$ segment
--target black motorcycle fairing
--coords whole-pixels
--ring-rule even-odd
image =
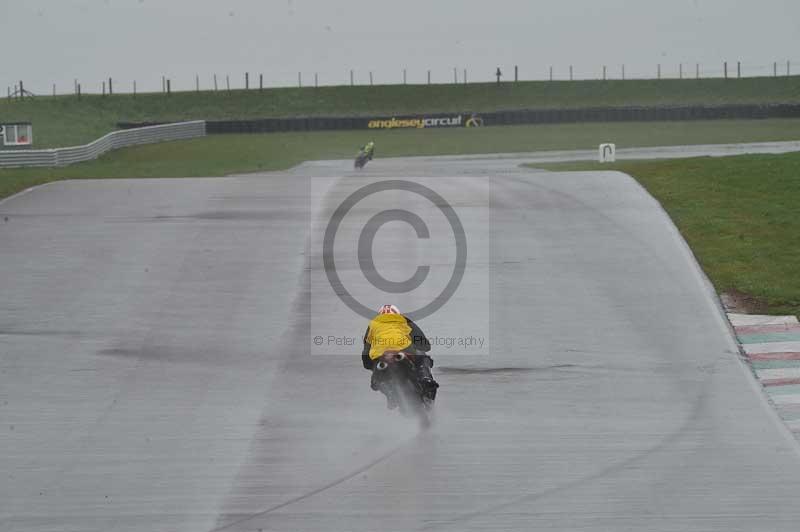
[[[391,394],[399,400],[401,413],[407,417],[418,416],[426,426],[429,422],[427,413],[431,408],[435,399],[438,385],[426,386],[421,382],[419,369],[416,364],[416,356],[400,353],[387,353],[374,365],[372,384],[373,389],[379,390],[387,395]],[[419,359],[427,369],[431,366],[423,362],[426,356]]]

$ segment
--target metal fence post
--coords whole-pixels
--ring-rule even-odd
[[[549,68],[549,81],[553,82],[553,68],[551,65]]]
[[[262,91],[263,91],[263,73],[260,73],[259,76],[259,90]]]
[[[136,97],[137,93],[137,83],[135,79],[133,82],[133,96]]]
[[[350,85],[353,86],[354,86],[354,72],[351,68],[350,73]]]
[[[514,69],[515,75],[514,73],[515,78],[515,82],[518,82],[518,67],[519,66],[515,65]]]
[[[216,74],[213,75],[214,83],[214,90],[215,92],[218,91],[218,87],[217,76]]]
[[[727,61],[725,62],[724,63],[724,78],[727,79],[728,79],[728,65]]]
[[[245,90],[249,90],[249,72],[246,72],[245,75]]]
[[[602,79],[605,81],[607,77],[607,67],[605,64],[603,67],[603,72]]]
[[[626,78],[625,66],[623,63],[622,67],[621,72],[622,70],[622,80],[625,80]]]
[[[683,72],[682,63],[680,63],[679,66],[679,79],[683,79]]]
[[[403,69],[403,83],[404,85],[407,84],[407,73],[406,69]]]
[[[105,79],[102,83],[102,96],[105,97],[106,93],[106,84]]]
[[[171,80],[169,79],[166,80],[167,86],[167,94],[170,95],[171,95]]]
[[[465,68],[463,72],[463,83],[466,84],[468,83],[467,78],[467,69]]]
[[[571,64],[569,67],[569,71],[570,81],[573,81],[573,67]]]
[[[739,61],[737,61],[737,79],[740,79],[741,77],[741,62]]]
[[[112,79],[113,78],[109,77],[108,82],[109,95],[113,95],[113,88]]]
[[[198,92],[200,91],[199,82],[199,74],[196,74],[196,91]]]
[[[431,72],[429,69],[427,72],[427,84],[430,85],[431,83]]]
[[[657,66],[657,79],[661,80],[661,66],[659,63]]]
[[[700,67],[699,63],[696,63],[696,79],[700,80]]]

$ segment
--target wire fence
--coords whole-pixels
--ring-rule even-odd
[[[7,88],[7,99],[20,99],[37,96],[55,96],[92,94],[99,95],[186,92],[193,91],[229,92],[235,90],[261,90],[273,88],[340,86],[466,84],[494,82],[621,80],[739,79],[743,78],[786,77],[800,75],[800,60],[784,60],[761,64],[736,61],[713,64],[691,63],[655,63],[651,69],[632,68],[622,64],[601,65],[594,68],[578,67],[574,65],[555,65],[547,67],[502,66],[472,70],[456,66],[450,70],[390,69],[362,70],[350,69],[341,75],[323,74],[318,72],[270,73],[268,78],[261,72],[245,72],[234,75],[217,73],[177,78],[168,75],[152,76],[147,80],[123,79],[111,77],[90,81],[74,79],[69,83],[53,83],[48,87],[36,86],[34,90],[22,80]]]

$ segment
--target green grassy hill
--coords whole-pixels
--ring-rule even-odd
[[[224,119],[327,115],[332,116],[409,114],[439,111],[467,111],[482,112],[504,109],[535,108],[569,108],[593,106],[659,105],[800,102],[800,76],[771,78],[680,80],[574,81],[452,85],[412,85],[300,88],[177,93],[103,96],[83,96],[79,101],[76,96],[38,97],[23,101],[0,99],[0,121],[31,121],[34,125],[35,147],[42,148],[86,143],[114,130],[119,121],[177,121],[195,119]]]

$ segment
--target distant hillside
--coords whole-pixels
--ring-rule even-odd
[[[31,121],[34,125],[35,147],[65,146],[85,143],[115,129],[118,122],[175,121],[194,119],[227,119],[302,116],[384,115],[432,112],[469,111],[480,112],[527,108],[567,108],[601,106],[755,103],[800,103],[800,76],[774,78],[600,81],[510,82],[500,84],[356,86],[252,90],[185,92],[166,95],[161,93],[103,96],[39,96],[24,101],[0,99],[0,122]]]

